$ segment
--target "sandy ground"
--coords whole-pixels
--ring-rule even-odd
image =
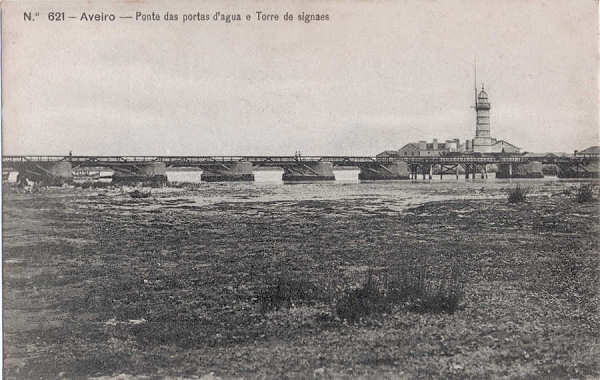
[[[176,200],[138,199],[79,191],[55,190],[37,194],[4,194],[3,219],[4,375],[7,379],[116,377],[123,378],[431,378],[594,378],[599,376],[599,211],[597,203],[576,203],[570,195],[550,194],[530,196],[525,204],[510,204],[504,199],[480,199],[430,203],[398,213],[383,206],[365,208],[361,200],[221,203],[196,207]],[[465,294],[460,310],[452,314],[416,313],[396,304],[390,312],[372,315],[352,324],[337,317],[334,304],[345,289],[361,285],[369,271],[378,275],[408,259],[426,264],[434,275],[442,279],[453,265],[461,267]],[[275,311],[262,311],[258,296],[282,271],[324,291],[329,296],[298,300]]]

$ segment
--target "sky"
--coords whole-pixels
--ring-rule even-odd
[[[478,85],[484,84],[491,103],[491,134],[531,152],[569,152],[598,144],[598,5],[596,1],[507,0],[492,2],[473,0],[426,1],[301,0],[234,2],[141,1],[104,1],[101,6],[87,1],[3,2],[2,66],[2,154],[36,154],[125,155],[291,155],[299,149],[305,155],[371,155],[415,141],[473,138],[475,131],[473,62],[476,56]],[[137,12],[182,14],[219,12],[253,16],[250,22],[145,22],[119,18],[113,22],[79,22],[82,11],[133,15]],[[259,22],[254,19],[256,11],[284,14],[312,13],[329,14],[329,21],[307,23],[295,21]],[[48,22],[47,13],[51,8],[77,18],[60,22]],[[41,13],[35,21],[24,21],[23,12]]]

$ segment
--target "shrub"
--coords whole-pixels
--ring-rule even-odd
[[[575,194],[576,200],[578,203],[582,203],[589,202],[593,201],[593,188],[592,184],[581,184],[577,189]]]
[[[520,186],[521,185],[517,185],[517,186],[509,191],[508,200],[511,203],[516,203],[523,202],[526,200],[526,196],[528,192],[528,189]]]
[[[359,288],[346,290],[336,303],[336,312],[339,317],[346,320],[355,321],[365,316],[375,312],[381,312],[385,311],[389,308],[389,304],[385,298],[384,293],[380,290],[378,285],[373,276],[372,272],[369,272],[368,277],[364,285]]]
[[[341,298],[337,301],[336,312],[339,317],[351,321],[355,321],[369,314],[387,312],[391,310],[392,306],[399,305],[409,310],[421,313],[447,313],[451,314],[458,310],[464,295],[464,289],[462,279],[462,271],[458,265],[452,266],[450,280],[435,280],[425,264],[399,266],[390,273],[386,274],[386,280],[383,286],[379,286],[371,271],[363,286],[357,289],[346,290]]]
[[[427,276],[426,266],[422,264],[417,266],[408,265],[404,265],[396,268],[392,274],[392,279],[387,283],[388,293],[388,298],[395,303],[400,303],[419,298],[425,294],[427,290],[426,281]]]
[[[462,278],[462,273],[458,265],[453,265],[451,269],[451,275],[449,280],[435,280],[423,264],[415,267],[406,267],[400,268],[395,274],[395,278],[388,284],[388,296],[389,302],[396,304],[404,304],[409,310],[421,313],[447,313],[452,314],[458,309],[464,295],[464,290]]]

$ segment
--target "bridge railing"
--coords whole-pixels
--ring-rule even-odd
[[[246,161],[256,163],[283,163],[324,161],[327,162],[369,162],[374,161],[374,158],[368,157],[327,156],[160,156],[157,160],[165,162],[188,162],[192,163],[217,162],[225,162]]]
[[[168,165],[196,165],[216,163],[229,163],[239,161],[247,161],[257,165],[276,166],[280,164],[292,164],[296,162],[312,162],[317,161],[330,162],[338,166],[358,166],[370,163],[390,164],[399,160],[412,164],[461,164],[465,163],[486,164],[511,163],[524,163],[532,161],[540,161],[544,163],[575,162],[580,162],[599,159],[599,155],[579,155],[567,157],[547,156],[536,157],[518,156],[485,156],[481,157],[470,155],[455,156],[451,157],[443,156],[417,156],[385,157],[377,158],[365,156],[100,156],[46,155],[7,155],[2,157],[3,163],[48,162],[66,161],[88,165],[95,163],[105,163],[110,164],[148,162],[164,162]]]
[[[60,161],[83,162],[93,161],[108,162],[127,162],[156,161],[159,156],[88,156],[42,155],[26,155],[22,156],[10,155],[2,156],[2,161],[9,162],[53,162]]]
[[[61,161],[65,160],[65,156],[47,155],[30,155],[24,156],[18,155],[6,155],[2,157],[2,161],[7,162],[17,162],[40,161]]]
[[[398,160],[407,162],[408,163],[428,163],[432,164],[447,163],[479,163],[483,164],[504,163],[516,163],[525,162],[529,160],[528,158],[512,156],[510,157],[479,157],[467,156],[455,157],[433,156],[401,156],[403,157],[391,158],[388,157],[384,158],[377,158],[377,162],[382,163],[391,163]]]

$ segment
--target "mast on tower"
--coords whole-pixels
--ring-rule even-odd
[[[474,58],[474,92],[475,108],[477,108],[477,78],[476,73],[477,75],[476,68],[476,55]]]

